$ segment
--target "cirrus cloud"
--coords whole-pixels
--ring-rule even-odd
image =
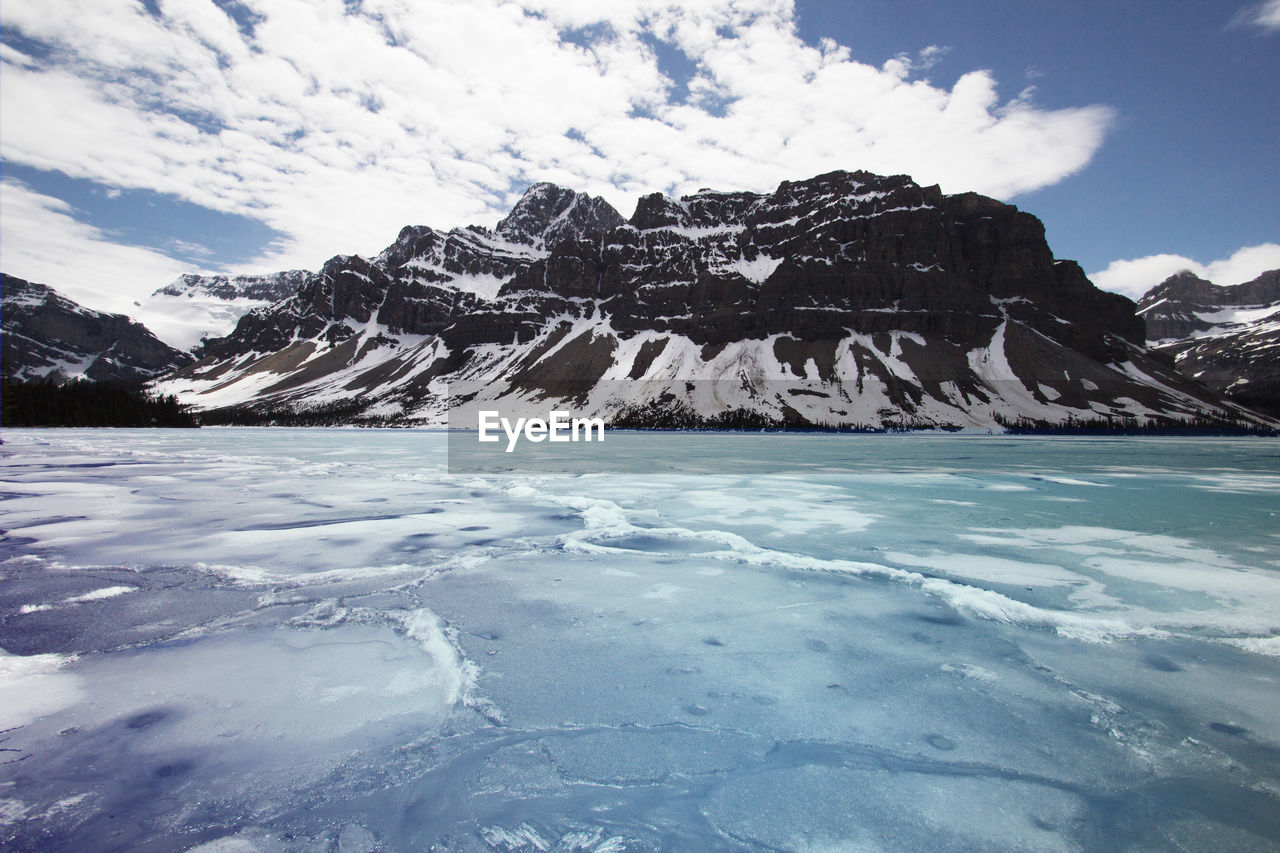
[[[1280,32],[1280,0],[1266,0],[1264,2],[1244,8],[1234,17],[1232,24],[1239,26],[1255,26],[1267,33],[1275,33]]]
[[[1114,119],[1105,105],[1051,110],[1036,106],[1031,89],[1002,101],[992,73],[972,69],[947,90],[917,76],[946,53],[933,44],[873,67],[829,39],[814,47],[798,38],[792,0],[256,0],[224,5],[205,0],[165,0],[158,15],[137,4],[74,0],[5,0],[0,16],[5,32],[21,35],[0,52],[1,153],[6,160],[118,188],[150,190],[215,210],[254,218],[286,236],[244,268],[314,267],[334,252],[377,252],[407,223],[450,225],[497,220],[532,181],[548,180],[604,196],[627,215],[641,192],[689,192],[702,186],[768,191],[780,181],[846,167],[907,174],[950,192],[972,190],[1007,198],[1057,182],[1087,165]],[[165,283],[148,280],[134,296]],[[668,69],[692,68],[684,79]],[[139,283],[153,267],[138,267]]]

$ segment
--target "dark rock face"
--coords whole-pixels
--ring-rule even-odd
[[[85,308],[59,294],[50,287],[2,274],[3,340],[3,371],[5,376],[20,379],[50,378],[58,382],[78,375],[93,380],[138,385],[160,374],[172,371],[190,362],[189,356],[164,344],[141,325],[120,314],[108,314]]]
[[[504,341],[518,335],[524,318],[510,313],[511,302],[524,300],[537,315],[574,310],[569,300],[596,299],[621,333],[652,329],[687,335],[701,344],[786,332],[804,338],[826,337],[846,329],[868,333],[896,329],[963,338],[993,331],[1002,316],[996,301],[1006,300],[1005,311],[1052,337],[1101,358],[1108,353],[1107,334],[1140,343],[1144,333],[1128,299],[1096,290],[1074,262],[1054,262],[1038,219],[1013,207],[973,194],[945,198],[936,187],[921,188],[903,176],[883,178],[865,173],[833,173],[802,182],[783,183],[773,195],[703,192],[677,201],[654,194],[641,199],[630,222],[597,240],[561,240],[546,257],[532,262],[502,290],[506,301],[479,309],[493,313],[491,340]]]
[[[495,229],[407,227],[375,260],[336,256],[286,300],[243,316],[232,335],[212,342],[169,385],[198,406],[209,388],[227,389],[251,371],[288,374],[272,385],[253,384],[244,401],[306,405],[309,393],[333,398],[336,386],[375,405],[416,417],[439,409],[441,380],[477,379],[526,391],[553,383],[748,375],[744,382],[793,379],[839,386],[828,413],[836,422],[985,425],[997,418],[1059,420],[1141,412],[1167,413],[1175,419],[1221,410],[1214,396],[1145,352],[1143,323],[1130,299],[1096,290],[1075,262],[1054,259],[1039,219],[1012,206],[972,193],[950,196],[901,176],[835,172],[781,185],[772,193],[702,191],[679,199],[645,195],[628,221],[597,197],[536,183]],[[826,391],[797,392],[811,403]]]
[[[1148,339],[1157,350],[1172,357],[1180,372],[1249,406],[1280,416],[1280,270],[1272,270],[1249,282],[1233,286],[1218,286],[1187,271],[1173,275],[1144,295],[1138,303],[1139,314],[1145,318]]]
[[[621,215],[602,199],[543,182],[532,185],[509,215],[499,222],[495,230],[498,236],[512,242],[537,247],[551,246],[563,240],[599,236],[624,223]]]

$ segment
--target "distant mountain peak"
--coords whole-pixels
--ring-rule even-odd
[[[296,293],[313,273],[303,270],[287,270],[266,274],[184,274],[137,304],[138,309],[132,314],[168,344],[190,352],[204,337],[225,335],[231,331],[240,317],[254,309],[264,307]]]
[[[236,275],[214,274],[208,275],[189,273],[180,275],[175,281],[156,291],[154,295],[180,296],[188,298],[208,296],[227,301],[238,299],[273,302],[295,293],[310,272],[295,269],[266,274],[242,274]]]
[[[1148,343],[1173,358],[1179,370],[1216,390],[1250,405],[1280,415],[1280,269],[1265,272],[1249,282],[1226,286],[1214,284],[1189,270],[1179,271],[1148,291],[1138,302],[1138,312],[1145,319]]]
[[[1154,317],[1150,310],[1161,302],[1172,302],[1185,303],[1189,306],[1255,306],[1267,304],[1280,299],[1280,269],[1263,272],[1251,281],[1233,285],[1219,285],[1203,278],[1190,269],[1177,272],[1149,290],[1137,302],[1139,313],[1146,314],[1149,326]],[[1171,307],[1167,304],[1161,311],[1168,312]],[[1149,328],[1148,338],[1153,338]]]

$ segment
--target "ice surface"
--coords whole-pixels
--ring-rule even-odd
[[[1280,842],[1280,445],[1275,440],[1047,439],[984,436],[608,435],[615,452],[653,455],[650,474],[449,475],[445,434],[425,431],[204,429],[199,431],[5,431],[1,457],[0,606],[0,845],[8,849],[263,851],[979,850],[1274,849]],[[713,457],[721,474],[681,474]]]
[[[83,697],[78,678],[61,671],[72,657],[57,654],[13,655],[0,651],[0,731],[8,731],[27,725],[39,717],[74,704]]]

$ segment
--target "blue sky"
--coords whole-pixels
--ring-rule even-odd
[[[1184,266],[1223,283],[1240,282],[1280,262],[1280,4],[1221,0],[845,0],[220,0],[7,0],[0,8],[0,192],[0,269],[45,282],[92,306],[120,311],[185,271],[259,272],[317,266],[333,253],[380,251],[404,224],[494,224],[531,181],[547,180],[605,196],[627,216],[644,191],[687,192],[703,187],[761,190],[835,168],[903,172],[952,192],[976,190],[1010,201],[1042,218],[1056,256],[1078,259],[1101,286],[1134,295]]]
[[[1066,180],[1010,200],[1043,219],[1056,255],[1077,259],[1092,273],[1115,261],[1171,253],[1206,263],[1227,258],[1242,247],[1280,242],[1280,38],[1280,4],[1271,4],[1272,27],[1258,25],[1262,5],[1221,0],[1078,0],[1074,2],[975,2],[863,0],[857,3],[800,3],[798,19],[800,36],[810,40],[827,34],[852,47],[857,55],[874,64],[892,56],[888,44],[945,44],[949,52],[928,74],[935,84],[948,88],[965,69],[991,68],[1003,91],[1034,84],[1036,102],[1050,108],[1102,102],[1116,109],[1115,122],[1088,167]],[[1232,276],[1228,264],[1207,271]],[[1248,271],[1258,263],[1238,265]]]

